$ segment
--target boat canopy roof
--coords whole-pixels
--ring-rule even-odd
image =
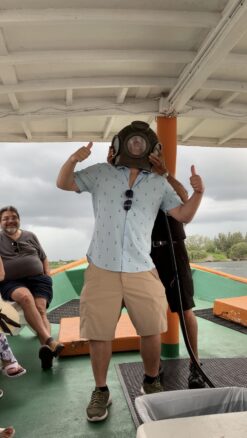
[[[184,145],[236,147],[247,147],[247,0],[207,0],[126,0],[121,2],[113,0],[54,0],[15,0],[2,0],[0,19],[0,142],[109,141],[122,127],[135,119],[146,121],[155,129],[157,116],[178,117],[178,143]]]

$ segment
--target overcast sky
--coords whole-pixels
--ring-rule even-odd
[[[94,222],[90,195],[67,192],[57,189],[55,183],[58,172],[62,164],[72,152],[78,148],[81,144],[69,143],[51,143],[27,144],[20,143],[14,144],[0,143],[0,206],[13,205],[19,210],[21,217],[21,228],[33,231],[38,237],[50,260],[64,260],[77,259],[85,256],[93,229]],[[198,234],[211,237],[224,233],[240,231],[245,234],[247,229],[247,149],[191,147],[179,146],[177,156],[177,177],[191,193],[189,181],[191,163],[195,164],[197,172],[203,177],[206,187],[205,195],[199,210],[192,223],[186,226],[186,235],[193,235]],[[95,143],[93,147],[91,156],[85,162],[78,164],[77,169],[99,162],[105,162],[109,144]]]

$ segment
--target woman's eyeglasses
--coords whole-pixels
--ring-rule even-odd
[[[126,189],[125,195],[128,199],[125,201],[123,206],[124,208],[124,210],[128,211],[130,210],[132,205],[132,201],[134,193],[132,189],[128,189],[127,191]]]

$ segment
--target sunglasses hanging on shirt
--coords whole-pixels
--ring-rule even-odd
[[[132,189],[128,189],[127,191],[126,189],[125,196],[129,199],[125,200],[123,207],[124,207],[124,210],[128,211],[130,210],[132,206],[132,202],[134,193]]]

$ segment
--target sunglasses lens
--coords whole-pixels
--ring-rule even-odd
[[[19,252],[19,250],[17,242],[12,242],[12,246],[14,247],[14,251],[15,253]]]
[[[130,210],[130,209],[132,205],[132,200],[129,199],[125,201],[124,204],[124,208],[126,211]]]
[[[127,191],[126,189],[125,195],[126,197],[132,199],[133,197],[134,192],[133,191],[132,189],[128,189]]]
[[[134,193],[132,189],[128,189],[127,191],[126,189],[125,195],[128,199],[125,201],[123,206],[126,211],[130,210],[132,205],[132,200]]]

